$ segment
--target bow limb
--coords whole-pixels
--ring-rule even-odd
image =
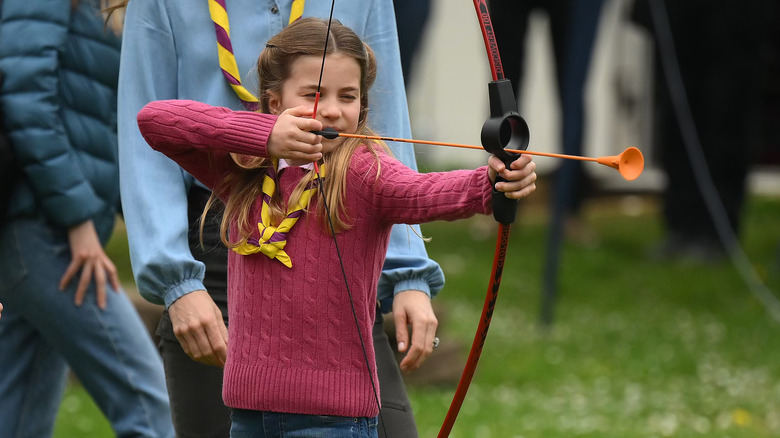
[[[448,437],[462,405],[476,369],[487,335],[495,306],[500,284],[508,241],[510,228],[509,224],[499,224],[499,236],[497,240],[491,279],[488,287],[478,328],[461,378],[443,424],[438,435],[439,438]]]
[[[489,85],[490,106],[491,116],[483,126],[481,138],[483,146],[486,150],[502,159],[508,167],[518,156],[503,150],[508,146],[523,150],[527,148],[529,135],[526,122],[519,116],[513,90],[509,81],[505,79],[498,48],[495,38],[489,12],[485,0],[474,0],[475,10],[479,20],[490,64],[493,81]],[[463,403],[477,366],[488,332],[498,295],[509,237],[510,227],[515,218],[517,201],[507,198],[500,192],[494,190],[493,199],[494,216],[499,223],[498,233],[492,271],[480,320],[462,376],[438,436],[440,438],[448,437]],[[505,135],[509,128],[510,136]]]

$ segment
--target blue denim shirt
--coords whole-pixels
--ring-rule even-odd
[[[136,282],[140,292],[147,300],[168,306],[181,296],[196,290],[205,289],[203,282],[205,267],[191,256],[188,244],[187,192],[192,184],[199,184],[173,161],[150,148],[140,135],[136,122],[136,114],[149,101],[164,99],[189,99],[240,110],[242,105],[223,76],[218,63],[216,37],[206,1],[156,0],[134,0],[128,3],[125,20],[119,83],[119,135],[121,196],[130,245],[130,253]],[[338,0],[333,17],[351,28],[375,51],[378,63],[378,78],[370,93],[370,125],[383,135],[409,138],[411,132],[401,67],[392,0]],[[232,45],[244,86],[251,92],[257,92],[256,60],[268,39],[283,29],[289,19],[291,0],[230,0],[227,4]],[[428,258],[418,229],[416,234],[405,226],[396,226],[393,230],[384,269],[378,287],[378,296],[384,312],[391,311],[393,294],[410,289],[421,290],[433,296],[444,286],[444,277],[439,265]],[[409,167],[416,169],[413,147],[406,144],[390,144],[394,154]],[[328,17],[331,2],[311,1],[305,3],[304,16]]]

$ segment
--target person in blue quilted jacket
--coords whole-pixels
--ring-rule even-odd
[[[0,232],[0,301],[4,306],[0,327],[0,435],[10,437],[51,437],[69,368],[73,370],[109,421],[118,437],[174,437],[162,362],[145,327],[128,297],[121,291],[116,268],[103,249],[112,232],[119,205],[116,122],[116,109],[120,38],[105,27],[98,0],[3,0],[0,4],[0,70],[4,77],[0,93],[3,130],[8,134],[19,170]]]

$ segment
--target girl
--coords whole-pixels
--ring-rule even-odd
[[[274,436],[301,430],[337,436],[376,436],[376,375],[370,331],[376,307],[376,288],[392,224],[457,219],[490,212],[492,181],[498,171],[508,182],[496,184],[496,188],[517,199],[534,191],[535,166],[526,155],[515,161],[510,171],[494,156],[490,167],[433,174],[417,174],[390,157],[382,145],[344,138],[324,140],[308,131],[330,127],[344,133],[367,133],[368,92],[377,71],[372,51],[346,26],[333,22],[324,67],[318,113],[310,119],[320,71],[327,23],[317,19],[301,19],[270,39],[258,60],[260,113],[236,112],[190,101],[162,101],[149,104],[137,115],[141,132],[152,147],[166,154],[211,189],[226,205],[221,232],[224,243],[233,250],[229,257],[228,311],[231,322],[223,394],[226,405],[233,407],[233,436]],[[321,186],[311,166],[318,159],[323,161]],[[329,223],[333,223],[341,256],[337,254]]]
[[[228,345],[227,270],[229,250],[221,244],[219,233],[221,213],[211,208],[201,236],[197,223],[211,192],[174,162],[148,147],[138,129],[136,117],[144,105],[154,100],[187,99],[233,109],[243,108],[238,94],[228,84],[220,68],[226,62],[217,51],[217,31],[211,17],[219,16],[217,4],[227,5],[227,12],[222,16],[228,28],[238,78],[256,92],[256,77],[246,78],[242,74],[254,70],[261,47],[292,21],[300,5],[304,16],[329,17],[330,1],[256,0],[130,0],[125,13],[118,99],[118,130],[121,197],[134,277],[141,296],[154,303],[166,305],[157,329],[176,434],[187,438],[227,438],[230,427],[230,412],[222,402],[222,373]],[[414,438],[418,435],[401,372],[410,372],[421,366],[433,351],[432,346],[438,323],[430,301],[442,289],[445,280],[440,265],[426,255],[424,242],[404,225],[395,225],[393,230],[376,294],[388,319],[393,319],[397,349],[405,355],[399,367],[378,311],[373,331],[382,397],[382,418],[389,436]],[[372,91],[369,124],[387,136],[411,137],[392,0],[338,0],[336,16],[373,48],[380,67]],[[410,168],[417,169],[412,144],[390,143],[394,156]]]

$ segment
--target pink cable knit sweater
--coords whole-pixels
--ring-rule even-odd
[[[301,218],[289,233],[285,250],[292,258],[292,269],[262,254],[244,256],[230,251],[228,271],[229,344],[224,376],[223,398],[227,406],[237,408],[294,413],[366,417],[379,415],[370,379],[378,386],[371,333],[376,305],[376,288],[387,248],[391,226],[397,223],[415,224],[438,220],[452,220],[490,213],[491,185],[486,168],[423,174],[413,171],[384,153],[380,153],[381,177],[376,181],[376,161],[365,145],[355,152],[347,177],[345,199],[353,227],[338,234],[337,238],[371,369],[368,373],[332,236],[323,231],[319,221]],[[190,101],[159,101],[148,104],[138,115],[138,124],[145,139],[153,148],[166,154],[208,187],[212,187],[226,173],[238,169],[227,154],[233,152],[267,157],[266,144],[277,117],[271,115],[225,109]],[[286,197],[304,174],[301,168],[287,168],[280,173],[278,187]],[[259,217],[261,199],[253,206],[253,215]]]

